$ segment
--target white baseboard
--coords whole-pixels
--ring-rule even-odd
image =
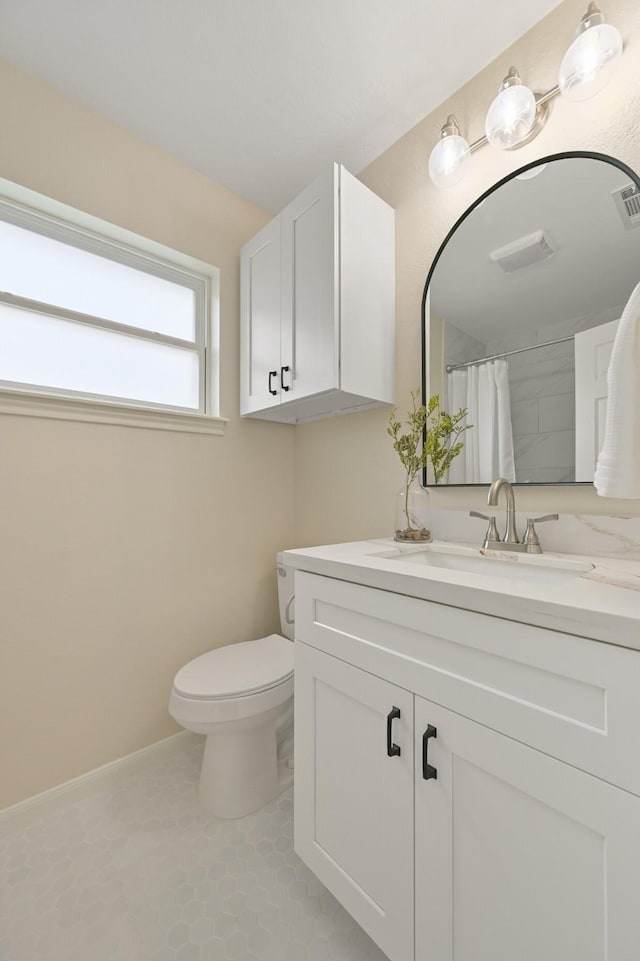
[[[33,819],[52,812],[61,807],[113,785],[123,778],[129,776],[134,768],[142,769],[152,762],[157,762],[163,755],[168,756],[184,750],[201,739],[200,736],[187,731],[183,731],[102,766],[38,794],[30,797],[0,811],[0,830],[13,829],[21,825],[31,823]]]

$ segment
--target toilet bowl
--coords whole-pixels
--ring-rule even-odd
[[[290,615],[293,601],[293,572],[284,565],[280,553],[277,558],[278,590],[282,629],[286,636],[276,634],[217,648],[190,661],[176,674],[169,702],[169,713],[183,728],[206,736],[199,788],[200,802],[214,815],[221,818],[238,818],[254,812],[284,791],[292,783],[293,727],[293,668],[294,664],[293,619]]]

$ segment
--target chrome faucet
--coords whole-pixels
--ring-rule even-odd
[[[494,516],[488,516],[475,511],[470,511],[470,516],[481,518],[490,522],[483,543],[483,549],[504,550],[540,554],[542,549],[533,523],[550,521],[559,519],[559,514],[551,514],[536,518],[527,518],[527,526],[524,539],[522,543],[517,534],[515,518],[515,497],[511,483],[506,478],[497,478],[491,485],[487,500],[488,506],[494,507],[498,505],[499,494],[504,488],[506,500],[506,527],[503,540],[499,535]]]
[[[506,496],[506,526],[503,543],[516,545],[520,543],[515,524],[515,497],[511,483],[505,478],[500,477],[493,482],[489,490],[487,502],[488,506],[497,506],[500,492],[503,488]]]

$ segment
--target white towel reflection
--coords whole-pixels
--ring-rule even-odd
[[[640,283],[631,294],[620,321],[613,346],[607,377],[608,387],[608,400],[604,441],[593,480],[599,495],[617,498],[640,498]]]

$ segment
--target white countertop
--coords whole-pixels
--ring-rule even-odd
[[[547,553],[541,557],[557,558],[593,564],[593,569],[558,583],[528,583],[517,576],[517,560],[525,555],[491,552],[491,557],[484,555],[488,573],[473,573],[422,566],[399,557],[385,557],[384,553],[415,553],[420,547],[400,545],[391,538],[284,551],[285,563],[296,569],[431,601],[640,650],[640,559]],[[492,559],[513,562],[515,578],[491,575]],[[433,544],[457,549],[462,546],[468,549],[470,556],[484,557],[476,545],[460,545],[434,541]]]

